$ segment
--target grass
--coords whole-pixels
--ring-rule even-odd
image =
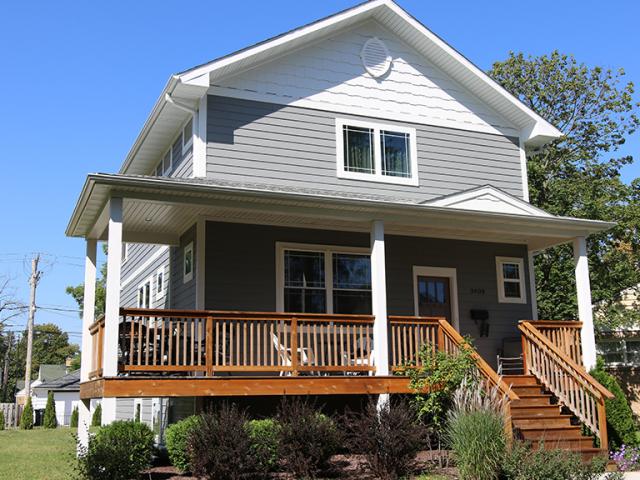
[[[72,472],[71,460],[75,450],[75,441],[73,435],[76,429],[62,428],[48,430],[37,428],[31,431],[19,430],[8,430],[0,431],[0,479],[25,480],[57,480],[68,479]]]

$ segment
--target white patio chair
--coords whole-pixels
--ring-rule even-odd
[[[272,340],[280,361],[280,366],[289,367],[293,366],[292,359],[292,347],[285,347],[280,341],[278,336],[274,332],[272,335]],[[313,355],[311,350],[303,347],[298,347],[297,352],[299,356],[299,365],[311,365],[310,359]],[[291,372],[280,371],[280,376],[286,376],[291,375]]]

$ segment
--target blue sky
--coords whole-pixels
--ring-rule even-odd
[[[38,293],[38,304],[65,309],[77,308],[64,291],[66,285],[82,282],[84,241],[65,238],[64,230],[87,172],[116,172],[169,75],[359,3],[354,0],[191,1],[187,2],[141,1],[81,2],[57,1],[6,2],[2,7],[4,20],[0,35],[0,159],[1,165],[0,208],[3,235],[0,240],[0,276],[10,276],[18,299],[28,300],[27,259],[33,251],[46,252],[43,278]],[[640,3],[634,0],[582,1],[493,2],[398,0],[401,6],[483,69],[489,68],[493,61],[505,58],[510,50],[539,55],[555,49],[572,54],[585,64],[625,69],[628,78],[640,84],[640,36],[637,31]],[[80,332],[80,321],[74,312],[39,310],[36,323],[55,322],[68,332]],[[640,139],[638,133],[627,144],[622,153],[640,156]],[[623,172],[627,181],[640,175],[640,166],[632,165]],[[18,318],[13,323],[22,327],[26,318]]]

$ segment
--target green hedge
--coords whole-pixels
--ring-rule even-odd
[[[33,415],[33,410],[32,405],[31,398],[29,397],[26,404],[21,416],[20,421],[20,428],[25,430],[29,430],[33,429],[34,424]]]
[[[197,427],[200,420],[200,416],[194,415],[168,426],[165,435],[165,442],[169,458],[172,465],[182,472],[190,472],[191,470],[187,448],[187,443],[189,436],[193,430]]]

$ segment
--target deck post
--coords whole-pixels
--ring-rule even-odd
[[[118,359],[118,335],[119,323],[121,264],[122,257],[123,199],[118,197],[112,197],[109,202],[108,243],[106,292],[105,309],[105,322],[103,356],[103,377],[117,377]],[[115,420],[116,398],[104,398],[102,402],[102,424],[107,425]]]
[[[384,221],[376,220],[372,222],[371,231],[371,277],[372,299],[372,313],[375,317],[373,330],[374,346],[374,362],[376,369],[376,375],[381,376],[389,375],[388,338],[388,321],[387,308],[386,275],[385,243],[384,234]]]
[[[84,284],[83,310],[82,321],[82,342],[81,371],[80,378],[81,382],[85,382],[89,380],[89,372],[92,367],[92,361],[94,352],[92,352],[92,339],[88,329],[95,321],[96,266],[97,244],[97,239],[86,239],[86,246]],[[78,449],[87,448],[88,446],[90,417],[89,400],[78,402]]]
[[[596,364],[596,353],[591,296],[587,250],[586,237],[576,237],[573,241],[573,246],[575,265],[575,272],[578,308],[579,319],[582,323],[581,334],[581,341],[583,353],[583,364],[587,371],[591,370]]]

